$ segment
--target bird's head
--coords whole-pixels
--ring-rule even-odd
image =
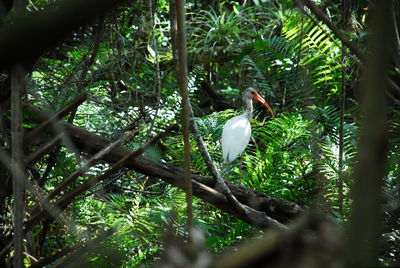
[[[256,100],[265,106],[269,111],[272,117],[276,117],[275,116],[271,108],[267,102],[260,96],[254,88],[248,87],[243,93],[243,99],[245,103],[252,100],[252,99]]]

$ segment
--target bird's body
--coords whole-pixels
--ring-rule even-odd
[[[222,148],[224,161],[228,162],[232,162],[236,158],[243,152],[249,142],[251,135],[251,128],[249,119],[243,114],[232,118],[227,121],[223,128],[222,139]]]
[[[258,101],[267,107],[272,116],[275,116],[271,108],[259,94],[252,88],[247,88],[243,93],[243,100],[246,105],[246,110],[244,114],[237,116],[232,118],[227,121],[223,128],[222,139],[222,145],[223,157],[225,162],[230,163],[240,155],[241,155],[247,146],[249,142],[251,134],[251,130],[250,119],[251,119],[253,110],[252,99],[254,99]]]

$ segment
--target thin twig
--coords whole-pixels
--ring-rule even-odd
[[[46,142],[37,150],[28,155],[25,160],[26,165],[30,165],[34,163],[39,160],[42,156],[48,153],[53,150],[53,148],[59,144],[59,142],[64,134],[65,133],[59,133],[59,134],[55,136]]]
[[[159,55],[158,44],[155,32],[155,25],[156,27],[155,18],[155,14],[152,12],[157,8],[153,5],[156,4],[156,1],[150,0],[149,3],[150,16],[151,20],[152,28],[151,39],[153,46],[155,54],[155,62],[156,68],[155,73],[156,83],[155,87],[156,101],[156,109],[154,115],[154,117],[148,131],[148,132],[150,136],[154,126],[154,125],[157,119],[160,107],[161,92],[162,84],[161,73],[159,59]]]
[[[343,176],[344,146],[344,122],[345,113],[346,91],[346,63],[345,65],[346,55],[345,57],[346,47],[342,41],[341,53],[342,51],[341,60],[342,67],[341,70],[341,85],[339,95],[339,108],[340,116],[338,133],[339,137],[339,141],[338,146],[339,146],[338,161],[338,179],[337,183],[339,196],[338,201],[339,208],[339,212],[342,217],[344,212],[343,207],[344,198],[343,191]],[[352,12],[348,8],[344,0],[342,0],[342,6],[343,4],[342,13],[344,16],[342,26],[345,29],[347,25],[350,18],[349,13]]]
[[[137,134],[139,130],[133,130],[116,141],[111,143],[106,147],[94,155],[80,168],[73,172],[69,178],[64,181],[54,189],[52,193],[49,194],[48,198],[51,199],[53,198],[69,185],[78,177],[84,174],[91,167],[97,163],[107,155],[114,149],[118,146],[123,143],[131,137]]]
[[[233,205],[243,213],[245,210],[243,206],[232,194],[230,190],[226,185],[224,181],[217,170],[210,156],[206,147],[203,139],[197,127],[194,117],[193,111],[191,105],[189,104],[190,111],[190,115],[192,126],[192,131],[196,140],[197,145],[205,163],[212,176],[216,182],[215,188],[221,191],[225,194],[229,201],[231,201]]]

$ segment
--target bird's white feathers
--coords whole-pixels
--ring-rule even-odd
[[[224,161],[231,162],[240,155],[241,155],[244,150],[248,144],[250,139],[251,133],[251,128],[249,118],[245,115],[240,115],[235,117],[234,117],[227,121],[223,128],[222,137],[222,148]]]

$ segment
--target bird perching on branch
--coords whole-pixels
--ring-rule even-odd
[[[272,117],[274,117],[274,113],[268,103],[259,95],[255,89],[251,88],[247,88],[243,93],[243,100],[246,105],[246,111],[241,115],[232,118],[228,120],[225,124],[223,128],[222,137],[222,147],[224,162],[227,162],[229,164],[240,155],[241,155],[247,146],[249,142],[251,134],[251,129],[250,120],[252,117],[253,110],[253,106],[252,99],[256,100],[265,106],[269,111]]]

